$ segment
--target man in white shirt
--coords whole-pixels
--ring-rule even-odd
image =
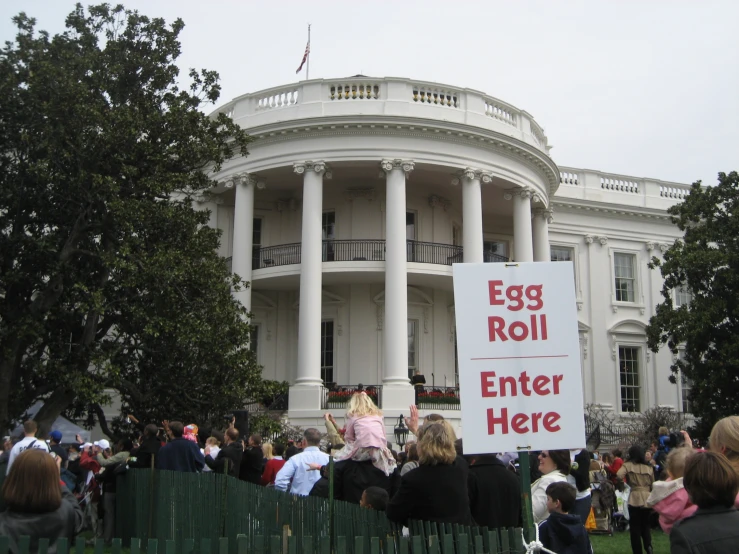
[[[320,432],[314,428],[308,428],[304,433],[304,439],[302,443],[303,452],[291,457],[277,474],[275,481],[275,489],[284,491],[303,496],[308,496],[315,483],[320,479],[320,472],[310,470],[310,464],[314,463],[322,466],[329,463],[329,455],[321,451],[318,447],[321,437]]]
[[[35,436],[38,430],[37,422],[29,420],[23,424],[24,432],[24,438],[13,446],[10,453],[7,468],[7,474],[8,474],[15,459],[19,454],[27,449],[31,448],[43,450],[49,453],[49,448],[45,441],[37,439]]]

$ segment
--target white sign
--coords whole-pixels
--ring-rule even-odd
[[[460,391],[465,454],[582,448],[585,444],[581,367],[572,264],[567,262],[510,264],[500,263],[470,264],[454,264],[453,269]]]

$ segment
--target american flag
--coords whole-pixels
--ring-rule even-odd
[[[299,73],[302,69],[307,60],[310,53],[310,42],[308,42],[306,46],[305,52],[301,62],[300,65],[296,71],[296,74]]]

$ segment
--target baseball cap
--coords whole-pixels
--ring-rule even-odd
[[[50,434],[50,438],[56,442],[61,442],[62,438],[62,434],[61,431],[57,430],[53,430]]]
[[[100,447],[104,450],[106,450],[110,448],[110,444],[108,440],[104,439],[102,439],[98,441],[93,442],[94,446]]]

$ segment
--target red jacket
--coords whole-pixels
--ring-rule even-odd
[[[265,466],[261,481],[262,486],[266,486],[270,484],[274,486],[276,475],[282,468],[286,462],[284,459],[271,458],[273,459],[268,460]]]
[[[102,468],[96,458],[96,455],[90,455],[87,451],[83,451],[80,457],[80,463],[79,465],[81,469],[92,471],[93,475],[97,475]],[[94,478],[89,482],[89,490],[93,491],[91,499],[93,503],[99,501],[100,495],[100,488]]]

